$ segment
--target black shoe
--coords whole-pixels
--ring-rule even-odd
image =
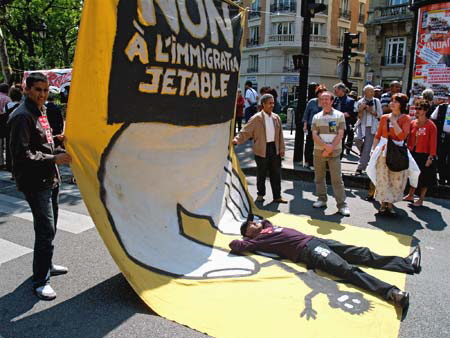
[[[370,201],[370,202],[375,200],[373,196],[369,195],[365,198],[366,201]]]
[[[416,273],[420,273],[421,271],[421,249],[419,245],[418,244],[408,256],[407,258],[409,258],[414,269],[415,274]]]
[[[363,174],[362,170],[359,170],[359,169],[355,171],[355,176],[359,176]]]
[[[409,293],[404,291],[400,291],[399,289],[394,289],[390,295],[390,299],[394,305],[399,306],[402,310],[402,320],[405,318],[408,311],[409,305],[409,297],[410,299]]]

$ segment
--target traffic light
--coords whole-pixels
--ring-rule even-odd
[[[328,7],[324,4],[320,3],[316,3],[315,0],[301,0],[301,16],[304,17],[310,17],[310,18],[314,17],[316,13],[325,11]]]
[[[352,49],[358,47],[359,45],[359,33],[354,34],[354,33],[345,32],[344,35],[343,57],[343,59],[348,61],[353,57],[357,55],[357,53],[352,52]],[[354,44],[353,40],[357,39],[358,41]]]

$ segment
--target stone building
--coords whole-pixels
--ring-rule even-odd
[[[387,88],[392,80],[396,80],[401,82],[403,92],[407,89],[408,78],[411,61],[410,56],[410,52],[413,47],[413,37],[414,13],[408,9],[409,4],[409,0],[372,0],[369,10],[369,16],[366,24],[368,39],[367,43],[366,66],[366,80],[374,84]]]
[[[247,24],[245,28],[240,77],[240,87],[243,87],[246,80],[251,80],[259,89],[263,86],[270,86],[276,88],[280,96],[281,103],[286,104],[288,100],[294,99],[299,80],[298,72],[294,68],[292,56],[301,53],[301,41],[302,31],[301,2],[294,0],[244,0],[241,5],[250,9]],[[357,51],[357,56],[350,61],[351,70],[349,79],[360,93],[364,84],[366,29],[364,25],[367,18],[368,0],[317,0],[325,3],[328,7],[327,11],[317,14],[312,20],[309,69],[309,82],[313,81],[325,84],[329,89],[334,84],[340,81],[337,75],[337,67],[342,57],[343,36],[345,32],[360,33],[360,44]]]

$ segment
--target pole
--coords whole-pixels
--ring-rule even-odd
[[[303,123],[302,121],[304,112],[306,107],[308,77],[309,59],[310,39],[311,17],[307,16],[303,18],[303,26],[301,51],[302,59],[299,74],[299,94],[297,104],[297,108],[295,116],[296,129],[294,149],[294,162],[299,162],[303,161],[304,138]]]

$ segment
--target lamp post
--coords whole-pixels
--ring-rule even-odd
[[[47,26],[44,21],[41,21],[36,27],[35,29],[39,36],[41,40],[42,46],[42,56],[44,59],[45,53],[45,45],[44,45],[46,37],[47,27]]]

